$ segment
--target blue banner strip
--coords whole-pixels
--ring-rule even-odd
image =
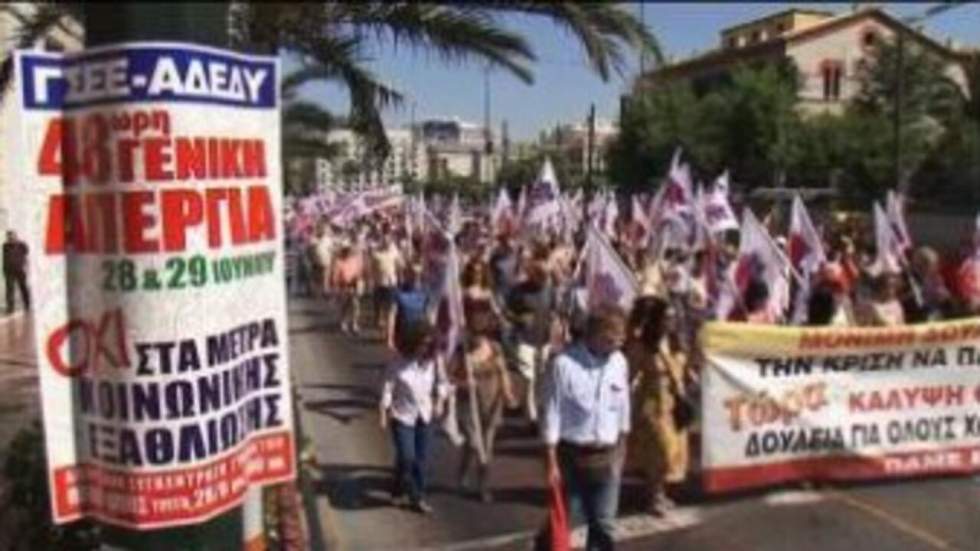
[[[277,62],[267,57],[249,57],[210,48],[171,46],[141,46],[123,45],[118,48],[101,49],[62,56],[22,51],[19,57],[18,76],[20,80],[25,108],[49,110],[82,108],[91,106],[118,103],[177,102],[222,105],[247,108],[272,109],[278,106]]]

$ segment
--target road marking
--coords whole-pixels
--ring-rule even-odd
[[[822,501],[825,496],[818,492],[812,491],[783,491],[767,495],[763,500],[764,503],[771,506],[796,505],[800,505],[816,503]]]
[[[871,503],[838,491],[830,490],[825,492],[831,497],[839,500],[848,505],[878,518],[900,531],[918,539],[937,549],[946,550],[953,550],[957,549],[947,541],[923,528]]]
[[[691,527],[701,523],[703,516],[698,507],[682,507],[672,511],[662,519],[643,514],[618,518],[614,526],[614,541],[621,542],[642,538]],[[448,544],[418,548],[414,551],[467,551],[483,549],[490,549],[533,539],[537,532],[533,530],[528,530]],[[573,548],[585,548],[585,528],[581,527],[573,531],[571,541]]]

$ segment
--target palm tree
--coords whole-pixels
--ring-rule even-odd
[[[630,53],[644,49],[660,60],[660,48],[652,35],[629,9],[614,3],[540,3],[536,2],[430,3],[378,2],[356,3],[258,3],[236,2],[230,4],[230,45],[244,50],[291,55],[300,62],[300,69],[290,77],[295,88],[312,81],[338,82],[350,92],[351,104],[347,121],[351,128],[363,135],[377,158],[385,158],[391,149],[384,134],[381,111],[402,105],[404,96],[365,67],[369,52],[406,45],[418,51],[435,54],[448,63],[487,62],[530,84],[534,79],[530,66],[536,56],[524,37],[506,27],[502,16],[509,13],[546,18],[574,36],[582,45],[590,65],[599,77],[607,81],[614,72],[623,73]],[[41,4],[28,16],[19,13],[18,44],[28,46],[70,16],[81,21],[79,4],[54,2]],[[0,89],[5,89],[9,81],[9,61],[7,75],[0,74]],[[15,9],[9,6],[0,6],[4,12]]]
[[[966,90],[961,90],[961,98],[964,115],[980,129],[980,50],[974,50],[965,55],[963,63],[966,85]]]

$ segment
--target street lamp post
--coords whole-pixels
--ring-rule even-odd
[[[897,36],[897,54],[896,65],[897,69],[895,95],[895,104],[893,116],[894,150],[894,167],[893,165],[895,183],[900,194],[904,195],[907,190],[902,163],[903,146],[902,141],[902,121],[904,97],[904,47],[905,35],[904,28],[899,28]]]

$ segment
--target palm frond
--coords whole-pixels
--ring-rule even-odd
[[[78,39],[82,38],[68,23],[69,17],[80,21],[80,13],[77,5],[73,6],[62,3],[38,3],[26,8],[17,4],[6,4],[0,5],[0,14],[6,14],[16,21],[14,36],[14,48],[31,48],[40,40],[51,33],[57,28],[63,32]],[[12,81],[13,73],[13,55],[12,51],[6,54],[0,64],[0,95],[5,95]]]
[[[608,80],[613,70],[622,75],[627,67],[626,50],[637,50],[649,52],[657,63],[662,62],[662,51],[657,40],[636,16],[621,6],[609,3],[583,2],[498,2],[481,4],[500,11],[506,11],[544,17],[576,36],[584,49],[589,62],[595,72],[604,80]]]
[[[340,146],[336,143],[329,142],[324,139],[308,136],[296,135],[284,136],[282,144],[284,156],[288,158],[313,158],[320,157],[328,159],[335,157],[339,152]]]
[[[15,4],[0,5],[0,13],[8,14],[17,21],[15,37],[16,48],[29,48],[34,46],[39,40],[48,35],[56,28],[60,29],[69,34],[74,34],[64,21],[70,16],[69,8],[63,4],[57,3],[42,3],[34,5],[30,8],[24,9]]]
[[[527,41],[520,35],[500,26],[490,13],[464,4],[400,3],[365,3],[349,5],[343,14],[333,12],[340,21],[359,33],[372,33],[378,41],[384,43],[389,40],[394,46],[403,43],[417,49],[435,53],[448,62],[485,61],[505,69],[524,82],[533,82],[533,75],[527,64],[535,59],[535,55]]]
[[[318,105],[310,102],[302,101],[293,101],[285,105],[282,112],[282,121],[284,126],[294,125],[300,127],[320,130],[326,132],[337,125],[338,121],[331,113]]]
[[[374,74],[359,63],[360,42],[356,39],[322,35],[311,37],[289,44],[304,54],[304,65],[293,75],[288,84],[294,87],[313,80],[338,80],[344,83],[349,92],[351,106],[349,120],[351,128],[363,136],[373,154],[382,159],[387,157],[391,148],[386,136],[380,111],[389,107],[400,107],[405,99],[400,92],[378,80]]]

